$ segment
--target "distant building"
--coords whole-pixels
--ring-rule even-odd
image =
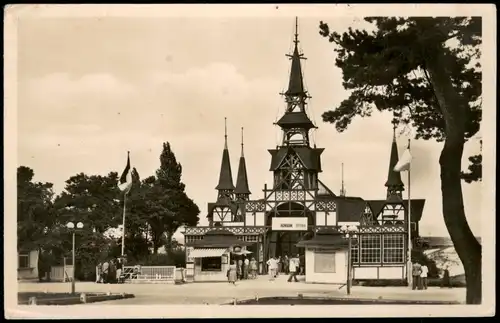
[[[242,140],[238,171],[234,186],[226,133],[218,184],[215,188],[218,192],[216,201],[208,204],[208,226],[186,227],[184,233],[187,247],[204,238],[205,234],[219,227],[234,233],[241,241],[254,243],[247,248],[259,263],[261,273],[266,272],[265,263],[270,257],[277,256],[304,254],[305,249],[297,247],[297,242],[313,238],[320,230],[338,230],[343,225],[359,225],[359,235],[352,247],[353,278],[358,280],[369,279],[406,279],[408,247],[408,226],[412,231],[412,237],[418,237],[418,224],[422,215],[425,199],[411,200],[411,219],[409,219],[408,200],[403,199],[404,184],[401,179],[401,174],[392,170],[398,161],[398,152],[395,135],[391,147],[388,176],[385,186],[387,190],[386,198],[379,200],[365,200],[360,197],[347,197],[343,187],[339,197],[318,178],[323,169],[321,158],[324,148],[318,148],[310,143],[310,131],[316,127],[307,115],[307,106],[310,96],[304,86],[301,61],[304,57],[299,51],[298,31],[296,30],[293,52],[290,56],[291,66],[288,89],[283,94],[287,107],[285,113],[276,123],[282,129],[282,140],[280,145],[268,150],[271,156],[270,170],[273,174],[273,182],[271,186],[264,185],[262,196],[251,200]],[[336,250],[324,251],[322,256],[316,259],[336,258]],[[306,268],[318,268],[318,273],[327,270],[319,263]],[[212,251],[207,249],[206,257],[213,257]],[[198,256],[203,258],[202,251],[198,251]],[[324,260],[324,264],[335,264]]]

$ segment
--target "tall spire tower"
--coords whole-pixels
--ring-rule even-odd
[[[286,110],[284,114],[276,123],[281,129],[283,136],[281,144],[275,149],[268,150],[272,154],[271,169],[274,173],[274,187],[281,190],[292,189],[313,189],[317,188],[318,182],[317,176],[321,169],[321,164],[320,157],[324,149],[310,146],[309,133],[311,129],[316,128],[306,113],[306,102],[310,97],[304,87],[301,62],[304,59],[303,54],[299,53],[298,20],[296,17],[295,24],[294,47],[292,55],[287,55],[291,61],[291,66],[288,85],[288,89],[282,94],[285,98]]]
[[[243,126],[241,129],[241,153],[238,170],[236,186],[234,193],[236,194],[236,199],[241,201],[242,200],[249,200],[249,196],[251,193],[249,189],[247,174],[245,157],[244,156],[244,149]]]
[[[287,105],[285,114],[282,117],[276,124],[280,126],[283,132],[283,137],[282,146],[310,146],[309,133],[310,129],[316,128],[306,113],[306,102],[309,96],[304,87],[303,76],[302,72],[301,61],[307,59],[299,52],[298,25],[298,18],[296,18],[295,24],[294,47],[293,53],[285,55],[291,59],[291,67],[288,88],[285,93],[281,94],[285,96],[285,101]]]
[[[233,183],[231,167],[227,141],[227,118],[225,118],[225,133],[224,137],[225,139],[223,152],[220,172],[218,185],[216,186],[216,190],[218,190],[218,199],[224,198],[228,198],[233,199],[233,195],[235,187],[234,187]]]
[[[396,138],[396,124],[397,123],[393,122],[393,137],[389,164],[388,177],[385,185],[387,188],[387,200],[402,200],[402,193],[404,190],[404,184],[401,179],[401,173],[394,171],[394,167],[395,167],[399,159]]]

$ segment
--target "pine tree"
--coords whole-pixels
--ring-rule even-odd
[[[464,266],[467,284],[466,303],[471,304],[481,303],[481,246],[469,228],[465,215],[461,184],[461,180],[469,182],[481,179],[481,155],[470,157],[471,165],[468,172],[462,172],[461,165],[464,143],[479,131],[482,111],[481,95],[482,91],[480,63],[481,18],[452,17],[415,17],[411,18],[381,17],[372,17],[364,19],[375,26],[375,32],[351,29],[341,34],[330,31],[327,24],[320,22],[320,34],[335,43],[338,56],[335,64],[343,71],[343,86],[352,94],[335,109],[323,113],[323,120],[333,124],[339,132],[344,131],[356,116],[369,117],[375,108],[380,111],[389,111],[393,113],[397,122],[404,125],[412,125],[417,139],[445,141],[440,157],[441,183],[444,221],[457,252]]]

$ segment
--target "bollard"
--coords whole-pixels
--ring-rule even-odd
[[[46,295],[48,293],[48,289],[45,289],[44,292]]]
[[[87,297],[86,293],[81,293],[80,296],[80,301],[83,303],[87,303]]]
[[[298,294],[298,298],[302,299],[303,298],[303,294]]]
[[[107,296],[111,295],[111,293],[109,290],[106,295],[109,295]]]
[[[35,297],[30,297],[29,300],[29,305],[37,305],[37,298]]]
[[[257,301],[259,301],[259,298],[257,294],[255,297],[256,302]]]
[[[233,300],[233,305],[237,305],[237,301],[235,297]]]

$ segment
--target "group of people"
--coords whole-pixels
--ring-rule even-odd
[[[288,282],[292,282],[292,278],[296,282],[298,282],[297,275],[301,275],[304,274],[304,267],[299,255],[289,258],[286,254],[283,258],[279,257],[272,257],[267,261],[268,271],[269,276],[272,281],[281,273],[289,274]]]
[[[235,284],[237,280],[255,279],[257,276],[257,262],[253,256],[250,261],[246,256],[241,259],[237,260],[233,260],[227,271],[227,277],[229,283]]]
[[[108,261],[101,262],[97,266],[96,279],[96,283],[102,283],[106,284],[111,283],[119,283],[123,282],[122,270],[125,262],[123,258],[115,258]]]
[[[427,265],[416,262],[412,264],[412,277],[413,275],[412,288],[414,290],[426,290],[428,287],[428,276],[429,270]],[[451,284],[450,275],[448,267],[443,270],[443,276],[441,282],[441,288],[446,287],[451,288]]]

